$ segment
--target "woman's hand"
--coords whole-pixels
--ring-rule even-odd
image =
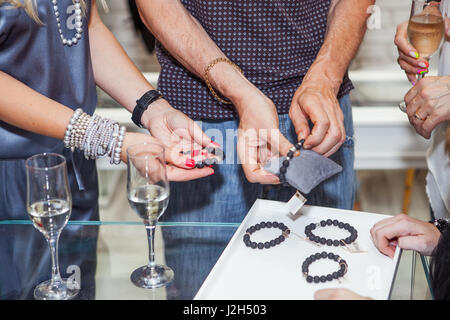
[[[202,169],[192,168],[188,161],[189,157],[179,152],[183,149],[183,144],[175,144],[170,147],[165,147],[165,159],[167,163],[167,176],[170,181],[185,181],[192,180],[208,176],[214,174],[214,170],[210,167],[206,167]],[[161,142],[155,138],[147,134],[139,133],[127,132],[123,144],[121,156],[122,161],[127,162],[126,150],[133,145],[146,142],[151,143],[156,143],[161,144]]]
[[[397,244],[401,249],[414,250],[424,255],[431,255],[438,243],[441,235],[438,229],[433,224],[412,218],[404,214],[401,214],[394,217],[383,220],[374,225],[370,232],[374,243],[381,253],[393,258]]]
[[[334,289],[325,289],[317,290],[314,295],[314,299],[317,300],[373,300],[369,298],[361,296],[352,291],[348,289],[342,288],[338,288]]]
[[[158,139],[165,147],[169,149],[181,143],[191,150],[209,146],[214,146],[214,144],[208,136],[207,137],[196,123],[182,112],[175,109],[164,99],[159,99],[151,104],[142,116],[141,121],[144,127],[148,129],[152,136]]]
[[[425,59],[420,57],[417,49],[412,46],[407,39],[407,35],[408,21],[398,25],[394,43],[398,49],[399,56],[398,63],[405,72],[410,82],[415,85],[417,81],[417,75],[422,74],[428,73],[429,66],[429,62]]]
[[[439,124],[450,119],[450,76],[434,77],[430,76],[422,79],[406,94],[405,99],[409,120],[419,134],[428,139],[430,138],[432,130]]]

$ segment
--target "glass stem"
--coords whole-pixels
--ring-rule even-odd
[[[52,267],[52,271],[51,286],[54,287],[59,287],[62,281],[60,274],[59,268],[58,255],[58,246],[59,234],[55,236],[49,236],[47,240],[50,249],[51,255]]]
[[[157,221],[155,220],[145,220],[144,223],[146,228],[148,240],[149,250],[149,260],[148,267],[150,268],[150,272],[153,272],[155,268],[155,257],[154,242],[154,238]]]

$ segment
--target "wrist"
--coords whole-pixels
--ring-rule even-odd
[[[147,109],[142,115],[141,120],[142,125],[147,129],[149,129],[151,123],[155,118],[159,117],[165,113],[166,112],[173,109],[167,101],[167,100],[163,99],[159,99],[150,104]]]
[[[341,86],[345,72],[339,71],[329,67],[334,64],[326,60],[321,60],[313,63],[313,64],[308,71],[303,80],[302,85],[310,83],[317,83],[322,86],[328,86],[335,94],[337,96]]]

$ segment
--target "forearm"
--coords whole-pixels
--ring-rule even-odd
[[[67,126],[73,113],[73,110],[41,94],[5,73],[0,71],[0,120],[19,128],[32,132],[62,140]]]
[[[97,85],[124,107],[131,112],[134,108],[137,100],[146,92],[153,89],[151,85],[145,78],[128,56],[120,44],[100,19],[95,2],[94,1],[89,25],[89,32],[90,50],[95,80]]]
[[[142,0],[137,1],[142,19],[148,28],[178,62],[179,62],[188,70],[200,78],[204,78],[203,74],[205,69],[211,61],[217,58],[226,56],[214,42],[196,19],[187,11],[179,0],[154,0],[150,1]],[[210,70],[209,77],[212,85],[228,98],[239,105],[239,99],[247,93],[255,88],[243,75],[231,66],[225,63],[219,63]]]
[[[328,82],[331,83],[336,94],[339,90],[343,78],[348,68],[351,61],[356,54],[364,36],[366,31],[366,22],[369,15],[367,12],[370,5],[374,4],[376,0],[332,0],[330,11],[328,17],[328,24],[324,42],[319,52],[315,61],[309,70],[305,79],[319,76],[326,77]]]

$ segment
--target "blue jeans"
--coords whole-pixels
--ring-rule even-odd
[[[263,195],[263,185],[250,183],[246,179],[241,167],[238,163],[234,143],[222,144],[219,140],[227,157],[226,162],[231,163],[218,165],[214,175],[194,181],[178,183],[171,183],[171,193],[169,205],[161,220],[181,222],[241,222],[254,202]],[[235,230],[231,228],[205,228],[197,227],[178,229],[180,228],[165,228],[163,235],[165,242],[165,254],[167,264],[173,268],[175,273],[175,282],[168,290],[168,298],[192,299],[232,236]],[[344,114],[347,138],[343,146],[330,158],[343,167],[343,171],[316,187],[311,193],[306,196],[308,200],[307,204],[346,209],[352,209],[355,195],[354,151],[352,109],[348,94],[339,101]],[[237,119],[228,121],[202,121],[201,126],[206,133],[216,132],[223,137],[239,127]],[[288,201],[296,191],[289,187],[276,187],[268,192],[266,199],[282,201]],[[281,132],[293,143],[297,140],[294,127],[287,114],[279,115]]]

